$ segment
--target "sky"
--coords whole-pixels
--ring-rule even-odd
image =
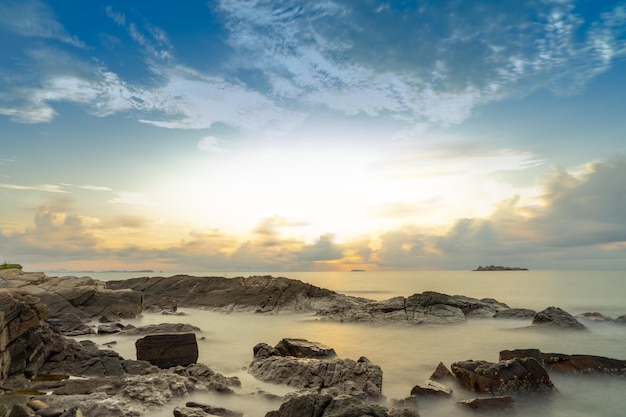
[[[1,0],[0,13],[0,261],[21,263],[26,270],[300,271],[385,270],[466,270],[489,264],[545,269],[626,269],[626,1],[525,0],[500,2],[332,0],[220,0],[175,2],[126,0]]]

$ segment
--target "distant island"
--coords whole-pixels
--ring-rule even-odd
[[[488,266],[477,266],[479,267],[473,270],[474,271],[528,271],[528,268],[517,267],[499,266],[490,265]]]
[[[365,270],[363,269],[352,269],[351,272],[365,272]]]

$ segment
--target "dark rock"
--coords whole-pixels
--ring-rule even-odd
[[[328,395],[308,394],[294,397],[291,398],[280,406],[279,410],[266,413],[265,417],[360,417],[364,416],[371,417],[419,417],[418,413],[415,409],[405,408],[387,408],[381,405],[367,403],[357,398],[347,395],[341,395],[334,397]]]
[[[159,334],[192,333],[201,331],[201,329],[190,324],[182,323],[163,323],[159,324],[154,324],[137,327],[125,328],[122,330],[122,334],[127,335],[138,335]]]
[[[504,395],[506,396],[489,397],[477,398],[460,401],[457,403],[466,406],[474,410],[483,411],[501,411],[509,409],[514,406],[514,400],[512,396]]]
[[[50,326],[53,331],[68,336],[74,336],[91,334],[95,333],[93,329],[84,323],[85,317],[82,317],[74,313],[64,313],[47,319],[46,321]]]
[[[9,414],[9,417],[30,417],[35,416],[35,412],[24,404],[17,404],[12,407],[12,408]]]
[[[263,359],[267,358],[271,356],[284,356],[278,350],[264,342],[258,344],[253,347],[253,353],[254,359]]]
[[[454,376],[450,370],[441,362],[440,362],[433,373],[432,374],[430,378],[432,380],[437,380],[454,379]]]
[[[502,319],[530,320],[534,318],[537,313],[535,310],[520,308],[511,308],[509,309],[505,309],[497,311],[493,317],[495,318]]]
[[[196,363],[185,367],[179,366],[173,369],[175,373],[189,378],[195,382],[201,382],[205,384],[209,390],[210,390],[222,393],[234,393],[231,387],[241,387],[241,383],[238,377],[227,377],[212,370],[207,366],[200,363]]]
[[[83,414],[80,408],[78,407],[73,407],[62,414],[60,417],[83,417]]]
[[[554,386],[545,368],[535,359],[531,357],[524,357],[493,363],[485,361],[465,361],[452,363],[451,369],[460,384],[473,391],[492,394],[505,394],[519,392],[549,392],[554,390]]]
[[[573,355],[554,353],[543,353],[542,355],[546,368],[552,371],[561,372],[570,372],[590,374],[603,374],[626,375],[626,360],[621,360],[598,356],[577,354]]]
[[[147,307],[165,305],[175,302],[178,306],[208,308],[230,311],[236,310],[263,313],[293,312],[298,311],[314,311],[323,306],[335,303],[342,303],[347,297],[337,293],[292,279],[267,276],[255,276],[246,278],[202,277],[179,275],[170,277],[147,277],[107,282],[107,288],[114,289],[128,288],[145,294],[145,303]]]
[[[53,407],[49,407],[47,408],[41,409],[36,411],[35,414],[40,417],[60,417],[66,410],[61,408]]]
[[[6,405],[2,404],[0,404],[0,417],[4,417],[8,411],[8,409]]]
[[[291,356],[301,358],[331,358],[336,356],[334,349],[317,342],[311,342],[305,339],[283,338],[275,347],[275,349],[280,352],[282,356]]]
[[[325,410],[331,402],[333,397],[329,395],[308,394],[294,397],[283,403],[277,411],[271,411],[266,414],[265,417],[298,417],[302,416],[319,417],[323,416]]]
[[[542,353],[539,349],[516,349],[514,350],[504,350],[499,352],[499,360],[504,361],[517,358],[522,358],[531,357],[538,361],[544,367],[544,361]]]
[[[97,333],[100,334],[113,334],[121,332],[121,328],[115,325],[99,325],[97,329]]]
[[[189,408],[201,409],[204,412],[215,416],[228,417],[242,417],[244,413],[229,410],[221,407],[216,407],[206,404],[199,403],[195,402],[188,402],[184,405]]]
[[[448,387],[440,383],[430,380],[428,380],[423,383],[415,385],[411,390],[410,395],[413,396],[438,396],[447,397],[452,394],[452,390]]]
[[[137,359],[146,361],[152,364],[164,369],[180,365],[184,366],[196,363],[198,356],[198,348],[195,333],[182,333],[180,334],[161,334],[149,335],[139,339],[135,342],[137,353]]]
[[[532,322],[533,326],[545,327],[553,329],[553,328],[573,330],[586,330],[586,327],[578,321],[569,313],[557,307],[549,307],[544,310],[537,313],[534,317]]]

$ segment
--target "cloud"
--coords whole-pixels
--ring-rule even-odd
[[[51,39],[80,48],[84,48],[85,44],[75,36],[70,35],[63,26],[57,19],[52,10],[46,5],[38,1],[27,1],[11,1],[0,3],[0,26],[21,36]]]
[[[132,192],[115,192],[116,196],[108,201],[109,203],[116,204],[127,204],[131,205],[148,206],[152,204],[146,195],[142,193]]]
[[[224,140],[222,139],[210,136],[204,136],[198,143],[198,149],[204,152],[213,153],[220,153],[228,151],[222,147]]]
[[[298,251],[296,259],[300,262],[306,262],[329,261],[342,259],[344,255],[344,251],[341,245],[337,245],[333,241],[335,237],[333,234],[327,234],[319,237],[319,240],[314,244],[305,246]]]
[[[26,190],[41,191],[55,193],[68,193],[64,190],[59,185],[51,184],[44,184],[29,186],[14,184],[0,183],[0,188],[3,188],[17,190]]]

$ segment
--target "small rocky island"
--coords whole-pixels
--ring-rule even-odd
[[[472,271],[528,271],[528,268],[518,267],[500,266],[491,265],[487,266],[479,266],[475,269]]]

